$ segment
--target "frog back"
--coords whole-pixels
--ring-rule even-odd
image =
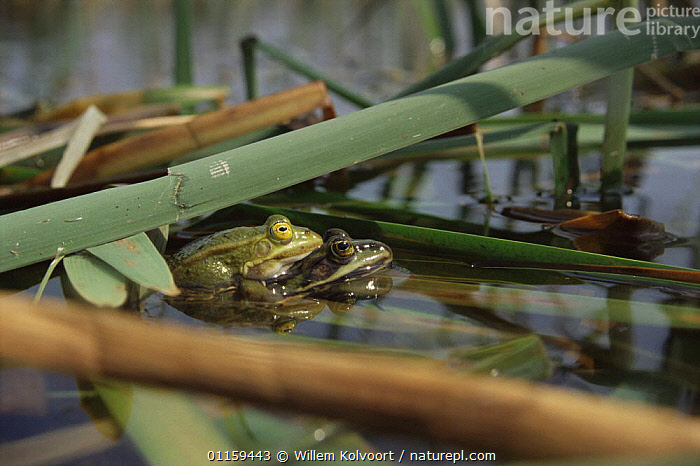
[[[264,233],[264,228],[258,227],[238,227],[233,229],[225,230],[192,242],[185,246],[170,258],[168,262],[176,282],[180,286],[187,286],[191,284],[199,284],[204,280],[210,283],[225,283],[230,281],[232,277],[241,273],[242,267],[250,257],[255,245]]]

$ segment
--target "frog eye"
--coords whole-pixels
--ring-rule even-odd
[[[270,228],[270,231],[272,238],[285,244],[289,243],[292,238],[292,228],[290,223],[283,221],[274,223]]]
[[[331,251],[334,256],[339,259],[348,259],[353,256],[355,251],[352,242],[344,238],[340,238],[335,240],[331,243]]]

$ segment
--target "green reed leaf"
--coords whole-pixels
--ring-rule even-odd
[[[310,213],[278,208],[241,204],[218,213],[219,217],[237,215],[243,217],[262,219],[274,212],[286,215],[294,223],[306,226],[320,231],[335,227],[345,229],[352,237],[361,238],[370,237],[386,242],[389,246],[417,250],[429,251],[441,255],[446,255],[458,260],[471,263],[483,260],[496,260],[529,262],[603,265],[653,268],[691,272],[698,272],[693,269],[605,255],[523,242],[413,226],[387,222]]]
[[[113,415],[150,464],[186,465],[207,463],[207,451],[223,451],[235,449],[234,445],[222,434],[214,423],[185,395],[179,393],[148,388],[112,381],[93,381],[95,389]]]
[[[156,290],[168,295],[175,295],[179,292],[175,284],[167,264],[156,248],[144,233],[140,233],[131,237],[87,249],[90,252],[133,281],[145,287]]]
[[[88,302],[97,306],[117,307],[123,305],[127,298],[127,278],[105,262],[87,252],[66,257],[63,262],[69,283],[77,294]]]

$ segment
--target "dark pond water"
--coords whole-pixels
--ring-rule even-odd
[[[673,407],[687,413],[697,413],[699,377],[697,334],[698,291],[608,280],[580,272],[562,273],[515,269],[473,271],[467,257],[447,257],[394,247],[395,268],[380,275],[393,284],[374,299],[361,300],[341,311],[332,303],[299,318],[289,338],[327,340],[414,352],[448,361],[459,361],[460,352],[522,338],[532,338],[501,365],[490,369],[492,376],[507,374],[579,390]],[[426,72],[432,65],[425,39],[414,31],[420,26],[408,2],[305,2],[244,1],[238,2],[195,2],[193,23],[195,83],[232,85],[232,101],[244,99],[237,40],[252,31],[379,101]],[[0,6],[0,39],[6,66],[2,74],[2,113],[28,106],[38,98],[62,100],[80,95],[171,84],[173,47],[170,2],[83,2],[51,2],[33,11],[36,2],[7,2]],[[309,191],[346,196],[332,207],[315,205],[313,212],[363,216],[355,201],[366,201],[382,208],[365,215],[376,220],[396,221],[397,210],[422,225],[445,225],[439,221],[451,221],[452,229],[508,238],[533,238],[544,244],[573,248],[572,241],[543,230],[539,224],[514,220],[501,214],[503,206],[552,208],[552,169],[548,154],[488,159],[491,188],[497,199],[494,210],[485,206],[481,164],[477,161],[451,160],[406,162],[366,176],[352,177],[373,165],[355,166],[342,190],[326,178],[284,195],[286,200],[258,200],[275,206],[308,208]],[[88,428],[92,420],[80,406],[74,377],[18,367],[1,372],[3,417],[0,440],[15,447],[21,439],[26,452],[66,436],[84,441],[45,459],[53,464],[136,464],[144,461],[127,435],[117,444]],[[697,194],[700,165],[697,147],[632,150],[627,192],[620,204],[623,210],[659,221],[678,241],[664,245],[655,262],[700,269],[700,199]],[[274,336],[266,321],[234,326],[199,321],[168,305],[158,294],[143,303],[144,318],[173,320],[194,325],[214,325],[231,334]],[[600,155],[596,150],[581,154],[582,209],[601,210],[596,191]],[[267,94],[305,81],[277,65],[262,59],[261,90]],[[369,436],[379,450],[409,446],[417,450],[434,447],[399,437]],[[304,434],[324,438],[322,424],[306,420]],[[199,400],[214,419],[224,417],[217,404]],[[466,27],[457,23],[458,44],[466,44]],[[60,284],[54,279],[49,283],[48,294],[61,295]],[[564,97],[549,103],[554,108],[571,103]],[[338,100],[341,113],[352,111],[352,107]],[[250,423],[260,422],[260,415],[249,411]]]

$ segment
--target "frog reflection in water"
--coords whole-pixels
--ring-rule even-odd
[[[271,215],[263,225],[256,227],[240,227],[222,231],[189,243],[172,256],[168,262],[178,287],[189,288],[217,288],[233,284],[240,277],[245,279],[262,280],[273,278],[284,273],[297,261],[308,255],[322,245],[322,239],[318,234],[306,228],[292,226],[289,220],[281,215]]]
[[[270,327],[279,333],[289,333],[295,329],[297,322],[310,319],[323,310],[327,303],[332,312],[347,312],[357,299],[372,299],[387,293],[392,287],[392,277],[371,275],[392,263],[392,253],[389,247],[377,241],[369,240],[352,240],[343,230],[333,229],[326,232],[323,246],[298,263],[280,279],[263,282],[255,280],[241,279],[238,288],[204,298],[200,295],[192,297],[185,294],[167,300],[176,308],[194,318],[222,325]]]

